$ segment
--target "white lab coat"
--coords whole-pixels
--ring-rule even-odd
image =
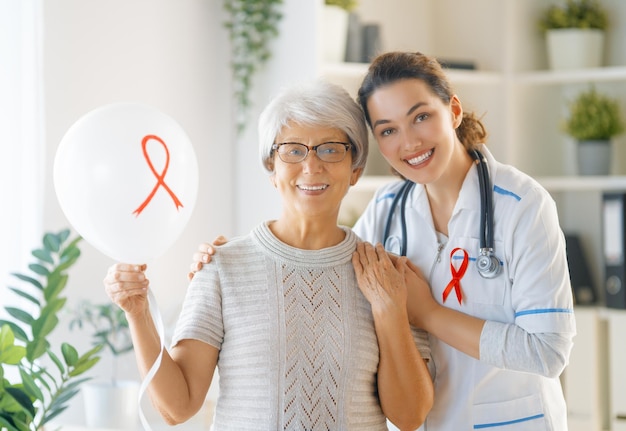
[[[556,207],[550,196],[536,181],[512,167],[496,162],[487,149],[480,149],[487,158],[493,187],[495,252],[502,265],[502,272],[495,279],[483,279],[474,264],[479,248],[480,196],[477,169],[473,164],[467,175],[448,226],[448,239],[435,231],[424,186],[417,184],[406,202],[407,235],[408,239],[407,255],[423,272],[428,279],[435,299],[446,306],[485,320],[517,325],[529,333],[558,333],[573,338],[575,331],[572,296],[567,266],[564,237],[558,223]],[[469,356],[430,336],[434,365],[435,403],[423,428],[427,431],[459,431],[476,429],[518,431],[567,430],[566,406],[558,376],[546,376],[524,371],[499,368]],[[374,243],[383,242],[384,228],[392,201],[401,184],[397,182],[380,188],[353,229],[363,240]],[[462,301],[459,305],[454,290],[443,303],[443,291],[452,278],[450,263],[452,250],[458,246],[469,254],[469,264],[461,280]],[[504,346],[493,346],[493,342],[481,339],[481,348],[500,349],[495,355],[516,354]],[[396,208],[391,236],[401,237],[400,209]],[[462,253],[456,253],[453,265],[458,272],[462,259]],[[571,346],[566,351],[560,352],[567,362]]]

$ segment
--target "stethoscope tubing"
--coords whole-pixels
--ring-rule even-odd
[[[493,191],[491,185],[487,161],[483,154],[479,150],[473,149],[468,152],[477,165],[477,172],[479,181],[480,197],[480,235],[479,237],[480,255],[487,255],[493,259],[498,259],[493,256],[494,244],[494,236],[493,227],[494,223],[493,206]],[[400,256],[406,256],[408,238],[407,234],[406,213],[406,202],[411,191],[414,187],[415,183],[409,180],[405,180],[398,192],[394,197],[387,218],[383,235],[383,244],[386,245],[387,241],[390,237],[390,232],[396,207],[400,206],[401,242],[400,249]],[[486,273],[479,268],[481,275],[486,278],[491,278],[498,274],[499,270],[499,263],[495,269],[490,270]]]

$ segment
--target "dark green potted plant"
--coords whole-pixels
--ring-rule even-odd
[[[607,13],[598,0],[566,0],[563,5],[552,5],[545,9],[539,18],[539,27],[545,33],[546,37],[549,67],[553,69],[570,69],[596,67],[600,67],[603,61],[602,56],[605,33],[608,23]]]
[[[612,138],[624,131],[625,124],[621,112],[618,100],[598,92],[594,86],[588,90],[580,93],[569,103],[569,113],[563,124],[563,131],[577,141],[577,145],[579,172],[584,175],[607,175],[610,171],[611,152]]]
[[[12,274],[22,283],[15,287],[10,287],[11,291],[20,297],[22,306],[4,306],[11,320],[0,320],[0,429],[11,431],[32,431],[41,430],[68,407],[70,401],[79,391],[81,385],[90,378],[80,377],[100,360],[98,353],[102,347],[98,346],[81,355],[68,343],[63,343],[59,346],[52,346],[49,337],[59,322],[59,314],[68,299],[61,295],[68,282],[68,271],[76,262],[81,253],[77,245],[81,238],[69,239],[70,230],[63,230],[58,233],[45,233],[42,247],[31,251],[36,260],[28,266],[30,273],[18,273]],[[12,372],[20,377],[14,382],[8,375]]]

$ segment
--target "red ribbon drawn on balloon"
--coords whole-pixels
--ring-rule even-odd
[[[445,302],[452,289],[454,288],[459,304],[463,303],[462,302],[461,280],[465,273],[467,269],[469,261],[469,257],[467,251],[459,247],[457,247],[451,251],[450,258],[450,268],[452,276],[451,280],[446,287],[443,293],[443,302]],[[458,270],[457,270],[453,264],[453,256],[459,251],[463,251],[463,260]]]
[[[164,181],[169,166],[170,156],[168,148],[164,141],[159,137],[155,135],[146,135],[142,141],[142,148],[144,157],[146,160],[151,171],[157,179],[157,183],[144,201],[133,213],[138,216],[149,203],[161,186],[168,192],[175,204],[177,210],[183,205],[175,194]],[[166,157],[165,165],[160,175],[154,167],[147,151],[147,143],[151,140],[156,140],[162,145],[165,151]]]

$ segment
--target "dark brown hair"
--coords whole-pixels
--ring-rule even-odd
[[[417,52],[390,52],[382,54],[375,58],[371,64],[358,92],[358,101],[365,115],[366,120],[371,129],[371,121],[367,105],[368,98],[379,88],[402,79],[417,79],[423,81],[442,102],[449,104],[454,93],[442,67],[436,59]],[[461,123],[456,130],[457,136],[467,150],[475,148],[486,141],[487,132],[480,119],[476,117],[474,113],[464,111]]]

